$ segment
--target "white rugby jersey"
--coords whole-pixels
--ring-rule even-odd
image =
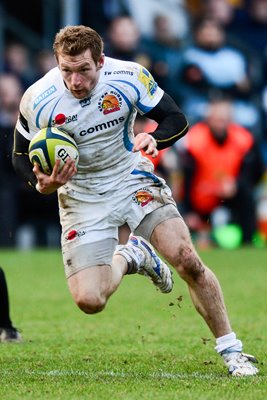
[[[80,155],[77,174],[68,183],[68,187],[78,187],[81,191],[89,189],[96,193],[101,193],[114,187],[135,168],[141,157],[140,153],[133,153],[133,125],[137,110],[141,114],[146,113],[156,106],[163,95],[163,90],[159,88],[150,73],[143,67],[137,63],[119,60],[106,57],[104,66],[101,70],[100,78],[96,86],[86,99],[75,99],[65,85],[59,70],[57,66],[26,90],[21,100],[20,111],[27,122],[24,127],[19,120],[15,128],[27,139],[31,140],[35,133],[42,128],[49,126],[55,126],[61,128],[72,136],[77,143]]]

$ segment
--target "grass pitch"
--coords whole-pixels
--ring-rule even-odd
[[[258,356],[260,372],[257,377],[239,378],[229,377],[221,359],[214,351],[214,339],[203,321],[193,308],[186,286],[174,272],[175,284],[173,292],[166,295],[156,291],[150,281],[140,276],[126,276],[118,290],[111,298],[104,312],[91,316],[84,315],[74,304],[68,291],[63,271],[61,255],[57,250],[38,250],[31,252],[1,251],[1,264],[5,271],[8,282],[12,320],[23,336],[24,342],[20,344],[0,344],[0,400],[22,400],[26,399],[43,400],[84,400],[88,399],[105,400],[170,400],[174,399],[221,400],[228,399],[267,400],[267,369],[266,365],[267,341],[267,315],[266,284],[267,254],[266,249],[246,249],[233,251],[217,250],[202,251],[201,256],[220,279],[233,328],[244,343],[244,351]]]

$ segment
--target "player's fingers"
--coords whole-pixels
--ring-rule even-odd
[[[146,148],[149,144],[150,140],[149,139],[148,134],[144,133],[139,133],[136,137],[135,135],[134,141],[133,152],[136,152],[141,150],[142,149]]]
[[[155,142],[151,137],[149,139],[149,143],[148,144],[145,152],[147,153],[145,154],[149,154],[152,155],[157,153],[158,152],[155,144]]]
[[[158,156],[159,152],[155,147],[152,154],[151,153],[152,157],[153,158],[154,158]]]
[[[56,160],[51,176],[51,178],[55,178],[58,174],[60,165],[60,160],[58,160],[60,159]]]
[[[141,150],[144,146],[143,147],[143,142],[135,142],[134,146],[133,147],[133,152],[136,152]]]
[[[36,176],[40,173],[40,168],[38,164],[38,163],[35,162],[33,167],[33,171]]]
[[[144,137],[140,135],[139,137],[139,134],[133,148],[133,151],[139,151],[143,149],[147,150],[146,151],[151,148],[152,145],[153,146],[153,143],[149,135],[147,135]],[[149,155],[150,153],[151,150],[149,150]]]
[[[155,148],[153,143],[151,143],[148,147],[146,151],[144,152],[149,155],[151,155],[153,158],[157,157],[158,153],[158,151],[156,147]]]
[[[75,166],[75,162],[73,159],[69,158],[64,165],[60,172],[61,178],[68,179],[74,175],[77,171],[76,164]]]

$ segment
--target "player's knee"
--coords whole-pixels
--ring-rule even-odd
[[[84,313],[89,314],[93,314],[101,312],[105,307],[106,303],[106,301],[105,297],[95,293],[94,294],[90,294],[79,296],[75,299],[75,301],[77,305]]]
[[[185,245],[181,245],[178,251],[176,263],[176,269],[179,274],[184,280],[189,281],[199,281],[204,276],[205,267],[196,253],[190,246]]]

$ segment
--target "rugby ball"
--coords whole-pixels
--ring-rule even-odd
[[[69,134],[58,128],[54,127],[47,127],[38,131],[35,135],[30,142],[29,147],[29,158],[32,164],[37,163],[45,174],[49,175],[51,174],[56,161],[56,160],[60,159],[60,170],[66,162],[68,158],[74,159],[77,167],[79,159],[79,154],[77,146],[75,141]]]

